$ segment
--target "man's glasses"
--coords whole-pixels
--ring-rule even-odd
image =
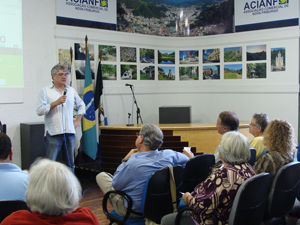
[[[57,75],[61,77],[64,76],[68,76],[70,74],[68,73],[58,73]]]

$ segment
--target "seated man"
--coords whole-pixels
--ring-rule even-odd
[[[164,167],[171,165],[179,165],[185,167],[186,163],[193,154],[183,150],[183,153],[172,151],[174,150],[166,150],[158,151],[163,142],[163,132],[156,125],[144,125],[138,134],[135,143],[137,148],[132,150],[127,154],[118,167],[114,175],[102,172],[97,175],[96,180],[101,190],[105,193],[111,190],[123,191],[131,197],[133,201],[132,210],[138,213],[142,213],[141,204],[143,191],[147,180],[152,173]],[[110,200],[115,210],[119,215],[124,216],[126,212],[126,206],[124,206],[123,198],[118,195],[114,195]],[[140,217],[132,213],[129,217]]]
[[[4,133],[0,131],[0,183],[1,181],[0,190],[0,201],[11,200],[19,200],[26,201],[25,196],[25,192],[27,189],[28,183],[27,179],[28,173],[23,171],[16,165],[12,164],[12,147],[10,138]]]
[[[230,131],[238,131],[239,125],[239,119],[235,113],[230,111],[224,111],[220,113],[218,118],[217,121],[217,125],[216,125],[218,133],[222,135]],[[219,151],[220,145],[219,145],[216,150],[214,154],[215,156],[215,163],[217,163],[221,161],[219,157]]]
[[[250,141],[250,148],[255,148],[256,150],[256,161],[258,160],[263,152],[266,148],[266,147],[263,143],[263,134],[269,122],[269,119],[267,115],[262,113],[260,114],[255,113],[250,123],[249,124],[249,133],[251,133],[254,137],[254,139]]]

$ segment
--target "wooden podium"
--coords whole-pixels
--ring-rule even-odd
[[[170,149],[181,152],[184,147],[192,147],[192,151],[198,153],[214,153],[220,142],[222,136],[217,132],[216,123],[190,123],[188,124],[156,124],[164,132],[164,142],[160,150],[165,149]],[[124,124],[122,125],[104,126],[100,126],[101,134],[101,159],[102,157],[101,170],[104,171],[109,172],[113,174],[121,161],[132,148],[135,148],[136,133],[140,131],[142,125],[127,126]],[[241,122],[240,124],[239,131],[247,137],[250,141],[253,137],[248,131],[248,122]]]

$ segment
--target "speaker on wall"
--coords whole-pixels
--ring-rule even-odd
[[[159,123],[162,124],[181,123],[190,123],[191,121],[191,106],[161,106],[163,107],[159,107]]]

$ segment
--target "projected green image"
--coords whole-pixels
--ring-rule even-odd
[[[10,55],[0,55],[0,87],[23,87],[23,58],[22,56]]]

